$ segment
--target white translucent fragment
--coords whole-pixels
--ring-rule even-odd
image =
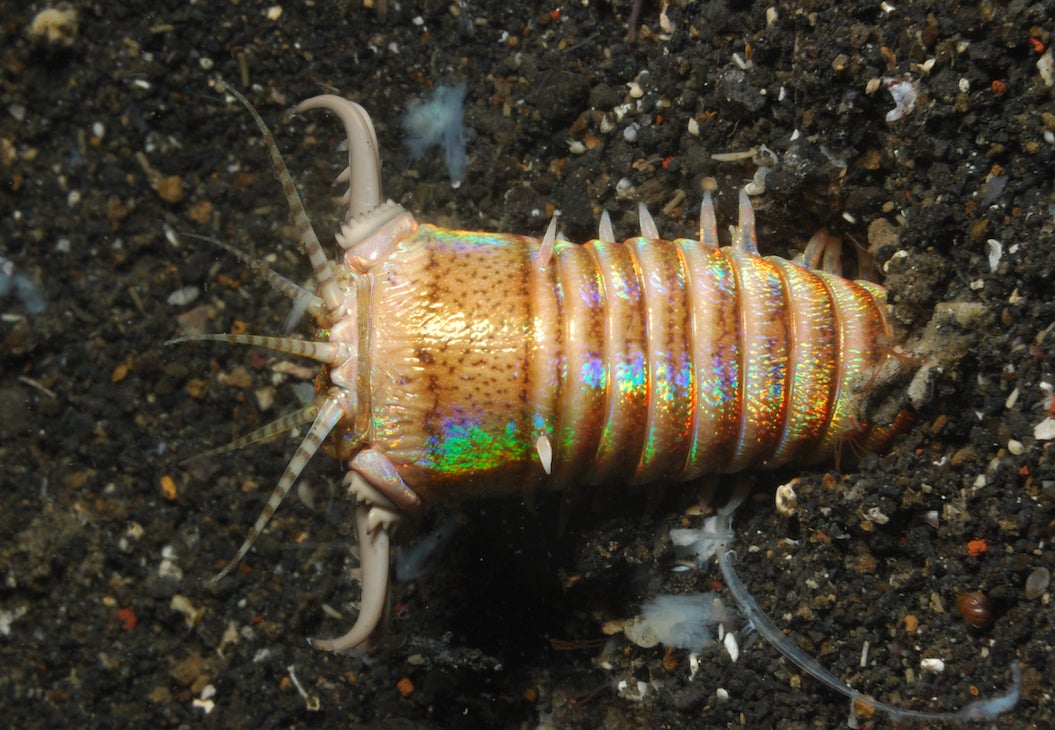
[[[661,10],[659,20],[662,31],[666,34],[672,34],[676,27],[667,14],[667,3],[661,3]]]
[[[200,624],[204,616],[205,609],[194,605],[189,598],[179,594],[174,594],[170,601],[170,609],[182,615],[188,628],[192,629]]]
[[[648,684],[642,681],[638,681],[632,684],[624,680],[620,680],[616,686],[618,695],[623,699],[638,702],[643,700],[647,694],[648,690]]]
[[[794,484],[799,480],[796,478],[787,483],[778,486],[775,492],[775,507],[778,513],[785,517],[791,517],[797,512],[797,498],[794,489]]]
[[[1003,248],[1001,242],[995,239],[988,239],[987,243],[988,261],[990,269],[992,273],[996,272],[1003,253]]]
[[[914,109],[918,94],[918,84],[910,77],[906,76],[899,78],[884,77],[883,82],[890,93],[896,106],[885,115],[886,122],[895,122],[909,115]]]
[[[735,635],[731,632],[725,635],[723,642],[724,647],[730,658],[733,663],[737,662],[739,655],[739,647]]]
[[[1046,441],[1055,440],[1055,419],[1048,417],[1043,420],[1034,427],[1034,439],[1041,441]]]
[[[28,612],[28,606],[20,606],[13,609],[7,609],[0,611],[0,636],[9,636],[11,632],[12,624],[23,616]]]
[[[936,63],[936,58],[928,58],[921,64],[912,64],[912,68],[921,72],[927,75],[931,71]]]
[[[1037,68],[1045,84],[1049,87],[1055,86],[1055,61],[1052,50],[1053,46],[1050,45],[1046,51],[1037,62]]]
[[[644,648],[649,648],[658,644],[698,652],[714,641],[714,627],[732,621],[734,615],[715,592],[675,595],[660,595],[643,605],[641,616],[626,622],[624,626],[624,633],[630,641]]]
[[[693,529],[677,528],[670,531],[671,540],[677,552],[683,555],[691,555],[700,566],[729,544],[731,535],[718,529],[717,522],[714,517],[706,519],[702,529]]]
[[[877,505],[868,509],[865,513],[866,520],[867,519],[874,524],[883,525],[887,524],[890,520],[889,516],[884,513]]]
[[[765,190],[765,179],[770,168],[762,166],[756,169],[751,181],[746,184],[743,189],[750,196],[758,196],[764,194]]]
[[[711,155],[711,159],[720,162],[733,162],[752,158],[756,155],[758,150],[755,148],[751,148],[747,150],[737,152],[715,153]]]
[[[464,125],[464,103],[468,84],[464,81],[452,87],[437,86],[427,101],[409,104],[401,124],[407,136],[404,141],[413,159],[418,159],[435,146],[442,148],[446,167],[453,187],[458,187],[463,180],[467,162],[467,140]]]
[[[158,578],[169,580],[173,582],[180,582],[183,578],[183,572],[173,559],[167,558],[163,558],[158,567]]]
[[[1016,386],[1006,400],[1005,403],[1005,408],[1009,410],[1012,409],[1017,402],[1020,392]]]
[[[197,300],[200,294],[200,290],[194,286],[187,286],[172,292],[167,298],[167,305],[180,307],[188,305]]]

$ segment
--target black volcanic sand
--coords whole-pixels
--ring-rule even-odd
[[[722,650],[705,651],[692,678],[688,652],[645,649],[602,631],[659,593],[722,589],[717,569],[675,571],[668,530],[698,524],[691,486],[651,494],[612,489],[599,509],[580,508],[560,533],[556,500],[462,504],[452,540],[414,582],[396,584],[390,633],[368,658],[324,655],[305,640],[344,632],[356,613],[348,506],[334,460],[318,457],[241,568],[214,590],[207,581],[240,544],[294,448],[293,439],[188,463],[181,461],[296,408],[308,376],[286,357],[215,344],[161,345],[188,327],[279,334],[290,306],[229,255],[189,234],[212,236],[262,256],[298,281],[307,277],[279,187],[250,117],[209,84],[218,75],[245,89],[274,131],[329,251],[339,211],[339,126],[322,113],[290,120],[282,113],[298,100],[329,89],[363,103],[377,125],[386,193],[424,221],[450,227],[541,235],[555,207],[569,239],[587,240],[606,208],[620,237],[637,234],[637,200],[648,204],[664,237],[695,236],[702,178],[716,178],[719,228],[736,221],[736,191],[756,173],[752,160],[716,161],[710,155],[768,146],[779,160],[755,200],[761,250],[789,257],[822,225],[874,251],[902,340],[918,338],[941,303],[980,304],[962,357],[936,377],[915,423],[891,448],[852,467],[812,467],[756,477],[755,498],[737,514],[737,565],[759,603],[799,646],[857,689],[916,710],[949,709],[1006,690],[1012,659],[1023,665],[1023,699],[993,727],[1050,727],[1055,623],[1042,568],[1052,568],[1055,486],[1051,446],[1034,435],[1052,407],[1055,105],[1038,65],[1055,29],[1051,3],[892,3],[823,3],[770,3],[671,2],[665,34],[656,3],[645,3],[637,43],[625,42],[630,4],[591,1],[524,8],[499,2],[401,4],[382,16],[355,3],[106,3],[81,7],[77,27],[28,30],[39,5],[1,4],[0,253],[43,293],[48,309],[32,316],[16,295],[4,298],[0,332],[0,704],[10,727],[455,727],[843,727],[850,705],[758,641],[742,639],[737,663]],[[467,81],[468,168],[464,185],[453,190],[438,153],[412,163],[403,146],[400,114],[433,86]],[[975,629],[956,610],[958,596],[977,590],[989,599],[991,624]],[[784,518],[773,509],[773,488],[797,476],[798,515]],[[888,123],[896,83],[917,91],[914,109]],[[443,525],[452,513],[432,512],[421,529]],[[944,673],[921,671],[927,658],[944,660]],[[860,725],[890,726],[880,715]]]

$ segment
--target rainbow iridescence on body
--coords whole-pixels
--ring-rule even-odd
[[[830,459],[843,444],[867,439],[873,428],[859,417],[869,386],[893,355],[874,345],[889,336],[877,287],[869,287],[780,259],[696,242],[631,239],[623,243],[556,244],[548,267],[537,266],[538,240],[526,237],[444,230],[425,225],[372,270],[370,358],[376,364],[369,379],[371,442],[391,458],[405,480],[424,498],[445,496],[444,488],[465,495],[521,492],[528,484],[554,489],[573,482],[684,480],[705,474]],[[552,474],[544,473],[536,447],[540,435],[553,444]]]

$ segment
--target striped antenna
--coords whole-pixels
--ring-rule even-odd
[[[242,94],[221,80],[216,83],[220,91],[225,91],[235,97],[250,114],[257,126],[264,140],[284,193],[292,216],[306,254],[316,278],[318,291],[328,310],[332,312],[340,305],[342,298],[333,262],[327,257],[308,217],[301,198],[271,132],[256,110]]]

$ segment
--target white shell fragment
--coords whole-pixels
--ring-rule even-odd
[[[945,668],[945,664],[943,660],[939,658],[923,658],[920,662],[921,671],[933,673],[939,673],[943,672]]]
[[[200,624],[203,619],[205,613],[205,609],[194,605],[189,598],[179,594],[174,594],[170,602],[170,608],[174,611],[182,615],[188,628],[192,629]]]
[[[648,693],[649,685],[643,681],[629,682],[625,679],[619,681],[616,685],[616,689],[619,696],[624,699],[637,702],[642,701]]]
[[[1055,58],[1053,58],[1052,50],[1053,46],[1049,46],[1046,51],[1037,62],[1037,67],[1043,81],[1049,87],[1055,86]]]
[[[753,158],[758,152],[757,148],[751,148],[743,151],[718,153],[711,154],[711,159],[718,162],[734,162]]]
[[[179,307],[186,306],[197,300],[200,294],[200,290],[195,286],[188,286],[179,289],[171,293],[166,300],[168,305]]]
[[[734,633],[730,632],[725,634],[723,641],[723,645],[731,660],[734,664],[738,660],[739,654],[739,647]]]
[[[1055,440],[1055,419],[1048,417],[1043,420],[1034,427],[1034,438],[1039,441],[1046,441]]]
[[[918,95],[918,83],[910,77],[906,76],[899,78],[884,77],[883,82],[892,96],[896,106],[885,115],[886,122],[895,122],[905,117],[913,111]]]
[[[996,273],[1003,253],[1003,248],[1001,242],[995,239],[988,239],[987,241],[988,261],[991,273]]]
[[[797,510],[797,498],[794,489],[794,485],[798,480],[797,478],[777,487],[775,494],[775,507],[778,513],[785,517],[793,517]]]

